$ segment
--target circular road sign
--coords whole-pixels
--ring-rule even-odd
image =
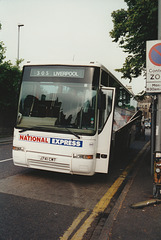
[[[149,58],[152,63],[157,66],[161,66],[161,43],[157,43],[159,44],[155,44],[154,47],[153,45],[149,52]]]

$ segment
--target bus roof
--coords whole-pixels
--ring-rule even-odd
[[[26,66],[32,65],[30,66],[39,65],[55,65],[62,66],[60,65],[65,66],[63,65],[70,66],[91,66],[100,67],[104,67],[103,65],[98,62],[90,61],[92,62],[82,62],[68,61],[60,62],[56,61],[58,62],[52,61],[54,62],[48,61],[46,62],[28,62],[25,64],[23,65]]]

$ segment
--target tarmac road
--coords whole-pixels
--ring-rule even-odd
[[[18,195],[12,195],[8,194],[4,187],[3,183],[7,184],[7,180],[10,186],[11,186],[13,179],[19,177],[23,182],[25,176],[32,175],[37,182],[38,178],[44,178],[45,173],[40,174],[34,176],[30,171],[18,168],[17,176],[13,177],[9,177],[9,173],[5,167],[7,175],[3,176],[6,180],[1,181],[1,188],[2,190],[0,196],[1,216],[3,216],[0,221],[2,231],[0,232],[1,239],[7,240],[30,239],[59,239],[60,236],[63,236],[63,232],[76,222],[71,220],[77,220],[82,217],[79,214],[85,214],[86,218],[82,218],[87,228],[88,228],[87,221],[89,220],[88,216],[90,217],[98,207],[102,207],[102,202],[96,205],[93,211],[85,212],[83,205],[83,197],[82,200],[82,205],[78,208],[75,206],[68,206],[68,208],[64,205],[54,204],[39,200],[38,202],[36,194],[33,198],[27,198],[20,195],[20,188],[13,190],[17,191]],[[161,211],[161,205],[149,206],[143,209],[134,209],[130,208],[130,205],[139,201],[147,200],[152,197],[152,178],[150,174],[150,153],[148,148],[146,152],[139,160],[140,164],[137,163],[135,169],[130,176],[128,174],[128,180],[124,188],[114,206],[107,208],[98,220],[96,224],[91,226],[83,237],[73,237],[79,235],[72,234],[72,237],[62,239],[71,239],[75,240],[82,239],[102,240],[109,239],[114,240],[122,239],[127,240],[134,239],[156,239],[161,239],[159,235],[160,230],[159,219]],[[146,140],[137,141],[133,147],[139,151],[141,150],[148,140],[150,135],[150,130],[148,130]],[[14,232],[15,233],[14,238],[10,238],[13,226],[15,227]],[[11,175],[15,175],[17,168],[13,168]],[[10,155],[6,150],[5,157],[8,159]],[[103,178],[96,186],[97,187],[101,186]],[[89,185],[94,186],[93,182],[89,180]],[[30,197],[35,192],[29,192]],[[120,170],[118,165],[117,175]],[[13,222],[14,217],[18,222]],[[129,157],[132,152],[134,150],[130,150]],[[69,182],[70,177],[66,177]],[[9,233],[5,238],[5,234]],[[50,180],[50,173],[49,175],[49,182]],[[80,232],[82,229],[80,226]],[[81,223],[83,227],[85,226]]]

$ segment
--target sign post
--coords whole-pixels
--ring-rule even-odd
[[[146,68],[147,72],[146,87],[146,92],[153,95],[152,100],[152,111],[151,138],[151,172],[153,175],[153,193],[154,197],[158,197],[160,195],[161,183],[161,40],[157,40],[153,41],[147,41],[146,46]]]
[[[152,153],[151,156],[151,160],[153,167],[153,193],[154,197],[158,197],[161,193],[161,0],[158,0],[158,40],[154,41],[147,41],[146,57],[147,73],[146,89],[148,93],[155,95],[153,98],[153,103],[152,110],[153,108],[152,119],[153,119],[152,126],[151,138],[152,140],[151,145],[151,149]]]
[[[154,41],[147,41],[146,56],[147,73],[146,88],[147,93],[161,93],[161,40],[158,40]]]

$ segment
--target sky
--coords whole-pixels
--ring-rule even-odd
[[[113,28],[113,24],[111,14],[114,11],[122,8],[126,9],[127,6],[124,0],[0,0],[0,23],[2,24],[2,28],[0,31],[0,41],[3,41],[6,48],[6,60],[10,60],[14,65],[17,59],[18,45],[18,24],[23,24],[24,26],[20,28],[20,37],[19,54],[20,58],[24,59],[23,64],[29,61],[31,62],[65,62],[69,61],[80,62],[85,62],[96,61],[102,64],[112,73],[125,85],[132,86],[132,89],[135,95],[145,89],[145,81],[143,77],[133,79],[131,84],[128,80],[121,79],[121,74],[115,71],[115,69],[121,68],[127,55],[124,53],[117,43],[113,43],[109,33]]]

